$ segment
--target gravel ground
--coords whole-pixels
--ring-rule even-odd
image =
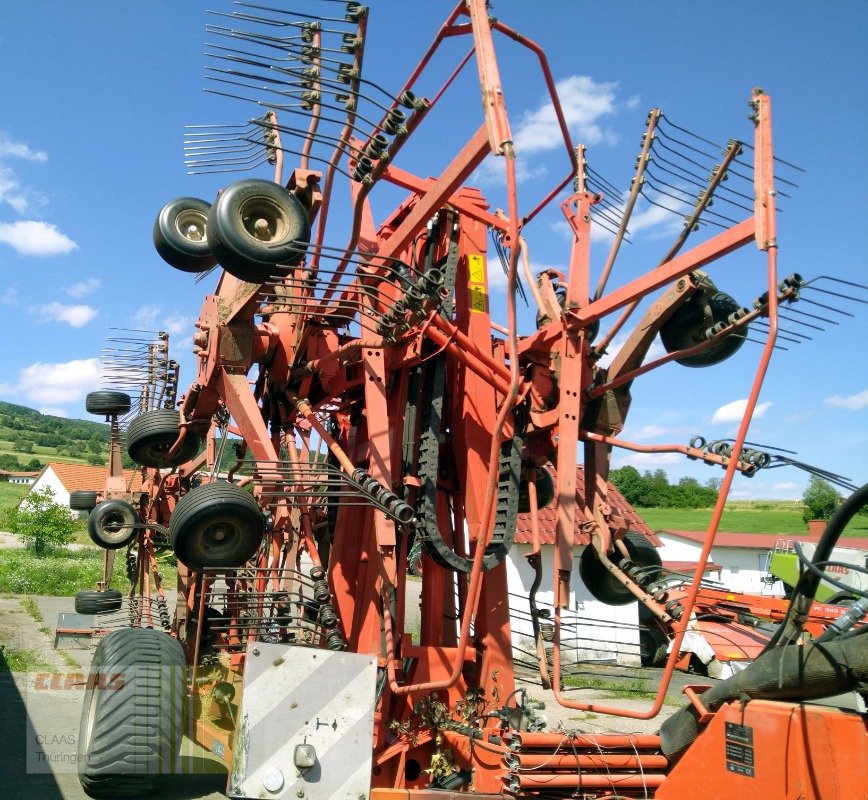
[[[683,694],[684,686],[697,683],[712,684],[717,681],[675,671],[668,687],[661,710],[654,718],[644,719],[600,713],[590,709],[570,709],[559,704],[553,691],[541,688],[539,676],[526,672],[518,672],[515,686],[525,689],[529,698],[544,703],[546,708],[542,711],[550,730],[584,733],[656,733],[664,720],[687,702]],[[570,665],[570,673],[577,681],[584,681],[595,688],[565,687],[560,696],[567,701],[589,705],[611,707],[644,714],[651,709],[656,692],[662,680],[664,670],[655,668],[631,667],[597,663],[593,664]]]

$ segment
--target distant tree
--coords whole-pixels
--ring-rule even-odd
[[[0,469],[10,471],[18,471],[20,467],[19,463],[16,457],[8,454],[2,454],[0,457]]]
[[[96,453],[87,453],[85,457],[88,463],[95,466],[104,465],[106,462],[106,458],[102,454]]]
[[[29,460],[26,464],[22,464],[22,471],[26,471],[33,472],[39,471],[43,468],[44,464],[40,459],[35,457]]]
[[[835,489],[831,484],[815,475],[812,475],[805,491],[802,496],[802,501],[804,505],[803,518],[805,522],[814,519],[829,520],[834,513],[842,499]]]
[[[713,505],[717,498],[717,491],[701,484],[693,477],[682,477],[675,486],[670,487],[670,501],[673,507],[684,508],[706,508]]]
[[[13,442],[13,445],[16,450],[23,453],[32,454],[34,451],[34,442],[22,436],[17,436]]]
[[[68,508],[55,502],[53,491],[49,486],[39,490],[29,492],[19,506],[7,510],[3,516],[3,526],[13,533],[23,537],[27,546],[32,548],[37,555],[42,555],[55,546],[66,544],[72,540],[76,524]]]
[[[649,494],[647,482],[635,467],[628,465],[610,472],[610,480],[632,506],[639,507],[647,507]]]
[[[673,503],[668,478],[665,470],[659,468],[653,472],[646,470],[643,476],[648,486],[648,492],[647,505],[651,507],[671,507]]]

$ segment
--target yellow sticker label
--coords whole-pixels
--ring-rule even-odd
[[[471,312],[480,313],[487,313],[487,295],[484,287],[480,286],[472,286],[470,289],[470,308]]]
[[[485,262],[483,256],[479,254],[470,254],[468,257],[468,271],[470,283],[485,283],[486,279]]]

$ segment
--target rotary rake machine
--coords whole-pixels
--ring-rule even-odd
[[[98,647],[92,670],[129,676],[119,692],[88,689],[83,720],[81,782],[93,797],[152,790],[178,751],[184,696],[189,702],[189,735],[226,763],[231,798],[670,797],[852,797],[864,789],[864,716],[832,706],[803,706],[803,698],[852,689],[865,677],[865,665],[846,633],[822,647],[778,646],[739,685],[713,695],[692,688],[686,710],[658,735],[546,732],[515,682],[506,571],[517,516],[553,503],[557,518],[554,572],[543,576],[538,535],[528,558],[554,591],[552,687],[557,701],[568,708],[649,720],[659,713],[704,569],[732,479],[769,463],[744,440],[778,333],[780,309],[793,307],[812,283],[777,274],[776,190],[770,97],[756,89],[750,99],[752,136],[709,155],[713,145],[651,110],[630,189],[622,194],[589,167],[583,147],[574,147],[545,54],[537,44],[488,14],[484,0],[466,0],[452,11],[403,85],[392,95],[361,75],[370,13],[359,3],[310,4],[302,15],[245,2],[209,28],[212,90],[258,103],[265,112],[242,125],[189,129],[186,160],[191,173],[274,167],[274,179],[248,178],[227,184],[212,202],[184,197],[166,204],[153,227],[156,249],[171,266],[195,274],[223,268],[195,323],[195,378],[174,409],[149,410],[130,422],[128,450],[138,463],[171,476],[207,462],[211,470],[198,485],[177,480],[167,528],[178,562],[178,603],[170,634],[135,627],[111,634]],[[699,443],[654,447],[725,467],[723,484],[693,584],[675,608],[652,582],[645,552],[606,498],[611,449],[645,449],[620,437],[636,378],[673,360],[689,367],[711,366],[730,356],[764,324],[767,330],[737,437],[725,452]],[[611,602],[637,601],[676,633],[656,699],[643,711],[571,700],[561,692],[561,611],[569,606],[576,571],[594,595]],[[500,40],[532,56],[565,154],[562,176],[542,198],[524,206],[518,187],[514,141],[495,49]],[[423,178],[399,164],[435,119],[475,63],[483,110],[439,175]],[[683,212],[683,231],[654,268],[610,291],[606,285],[639,201]],[[567,270],[530,274],[528,240],[535,218],[558,204],[572,234]],[[759,296],[749,309],[718,289],[707,269],[737,249],[753,245]],[[496,209],[467,181],[486,162],[505,177],[505,207]],[[224,475],[200,449],[214,435],[237,434],[238,462]],[[592,285],[590,239],[594,225],[611,229],[611,245],[596,286]],[[409,568],[421,573],[421,630],[407,630]],[[600,360],[645,299],[652,301],[607,368]],[[122,710],[142,697],[156,718],[147,737]],[[517,300],[523,271],[537,323],[520,333]],[[493,292],[488,237],[506,272],[505,302]],[[468,43],[445,79],[431,78],[450,43]],[[375,222],[378,195],[403,197]],[[466,108],[444,123],[452,134],[471,115]],[[659,333],[668,354],[645,358]],[[585,464],[584,492],[576,492],[576,462]],[[591,539],[579,558],[574,551],[579,530]],[[739,219],[709,210],[713,197]],[[321,6],[341,16],[315,16]]]

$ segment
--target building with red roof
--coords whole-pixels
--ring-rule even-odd
[[[580,554],[589,543],[589,536],[580,529],[586,519],[580,507],[576,515],[573,537],[573,565],[571,577],[570,608],[563,611],[562,655],[569,660],[596,661],[612,661],[627,665],[639,665],[639,624],[637,603],[620,606],[610,606],[595,599],[586,589],[579,575]],[[533,664],[535,655],[528,596],[536,575],[526,557],[532,542],[530,514],[518,514],[515,543],[507,562],[507,568],[514,650],[517,662]],[[536,592],[536,605],[542,609],[551,609],[553,600],[553,568],[556,525],[556,504],[552,502],[538,513],[540,552],[544,582]],[[629,529],[645,536],[656,546],[660,546],[660,540],[610,481],[607,487],[607,501],[628,523]],[[580,464],[577,468],[577,499],[584,496],[584,469]],[[554,477],[554,469],[549,465],[549,471]]]
[[[54,501],[62,505],[68,505],[71,492],[76,491],[103,491],[109,472],[108,467],[51,462],[45,466],[31,486],[30,491],[38,491],[46,487],[52,488]],[[129,492],[141,489],[141,475],[138,470],[128,469],[123,472]]]

